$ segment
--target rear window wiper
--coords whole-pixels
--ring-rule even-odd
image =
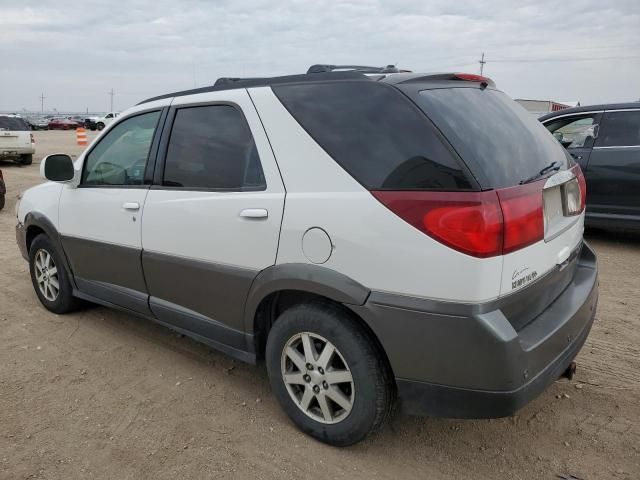
[[[547,173],[551,171],[556,171],[560,169],[560,166],[557,161],[554,161],[549,164],[543,168],[536,174],[526,179],[520,181],[519,184],[527,184],[539,179]]]

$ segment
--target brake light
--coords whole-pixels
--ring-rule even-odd
[[[486,77],[481,75],[465,73],[454,73],[453,75],[456,79],[466,81],[485,83],[489,84],[490,80],[488,77]]]
[[[544,238],[544,224],[542,188],[545,182],[544,180],[524,185],[497,190],[504,219],[504,232],[503,255],[532,244]]]
[[[544,238],[544,227],[542,189],[545,181],[539,181],[534,183],[502,189],[483,192],[428,192],[406,191],[375,191],[371,192],[380,202],[405,221],[436,240],[458,251],[475,257],[484,258],[506,254],[530,245]]]
[[[578,181],[580,192],[580,212],[584,211],[586,206],[586,194],[587,196],[586,181],[584,175],[580,166],[577,164],[570,170],[575,174]]]

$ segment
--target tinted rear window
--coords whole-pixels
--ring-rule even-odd
[[[600,132],[598,145],[610,147],[623,146],[640,146],[640,111],[622,111],[618,112],[606,112]]]
[[[285,106],[301,125],[329,155],[360,183],[368,189],[409,190],[449,190],[470,189],[471,186],[453,152],[446,145],[428,119],[400,92],[394,88],[368,81],[358,82],[335,82],[328,84],[314,84],[274,86],[273,90]]]
[[[415,100],[423,110],[441,130],[476,176],[485,178],[490,182],[486,187],[499,188],[517,185],[520,181],[531,178],[554,161],[562,170],[568,167],[568,155],[564,149],[541,123],[504,93],[493,89],[467,88],[447,88],[420,91]]]
[[[26,131],[30,130],[29,125],[21,118],[4,116],[0,116],[0,130],[19,131]]]

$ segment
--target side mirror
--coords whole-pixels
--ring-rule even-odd
[[[74,179],[75,172],[73,162],[70,156],[66,154],[52,154],[44,158],[41,163],[41,175],[47,180],[55,182],[68,182]]]

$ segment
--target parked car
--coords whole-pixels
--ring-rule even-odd
[[[46,308],[60,315],[75,308],[79,299],[117,307],[158,322],[249,363],[264,358],[274,395],[299,429],[326,443],[342,446],[358,442],[381,426],[396,400],[409,413],[462,418],[502,417],[521,408],[571,367],[591,328],[598,296],[596,256],[583,240],[584,180],[580,168],[546,129],[483,76],[460,74],[327,72],[283,77],[218,81],[215,86],[154,97],[128,110],[74,164],[68,155],[50,155],[41,164],[47,182],[26,191],[18,207],[17,243],[29,265],[35,293]]]
[[[50,120],[48,124],[48,130],[65,130],[76,129],[81,125],[77,121],[71,120],[67,118],[55,118]]]
[[[118,117],[119,113],[111,112],[106,114],[102,117],[97,118],[95,121],[96,126],[97,130],[101,130],[103,129]]]
[[[3,209],[5,205],[6,187],[3,175],[2,170],[0,170],[0,210],[2,210]]]
[[[89,117],[84,119],[84,127],[93,131],[97,130],[97,123],[98,117]]]
[[[45,118],[41,116],[30,116],[25,119],[31,128],[31,130],[47,130],[49,121]]]
[[[586,211],[586,226],[640,231],[640,148],[640,103],[629,103],[596,105],[567,109],[543,116],[539,119],[580,165],[584,173],[588,192]]]
[[[18,116],[14,115],[0,115],[0,159],[12,159],[23,165],[30,165],[35,151],[35,140],[30,127],[25,120]]]

